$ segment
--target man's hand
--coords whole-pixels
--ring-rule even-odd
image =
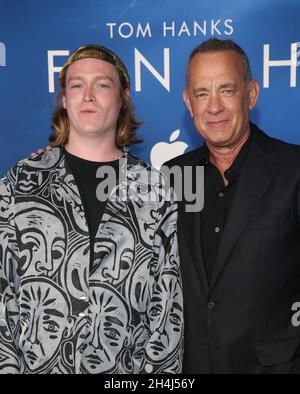
[[[31,156],[29,157],[34,157],[39,155],[43,153],[47,150],[51,150],[52,148],[52,147],[48,145],[47,147],[46,145],[46,147],[42,149],[38,149],[35,153],[31,153]]]

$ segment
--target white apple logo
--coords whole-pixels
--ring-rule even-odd
[[[176,141],[180,134],[180,130],[178,129],[171,133],[169,140],[171,143],[161,142],[158,143],[153,146],[150,154],[150,158],[152,166],[159,170],[164,163],[169,160],[184,153],[184,152],[189,145],[182,141]]]

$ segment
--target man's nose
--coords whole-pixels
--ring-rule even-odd
[[[30,329],[30,333],[28,339],[28,341],[32,344],[39,344],[38,333],[39,329],[38,324],[38,322],[33,322],[33,323]]]
[[[120,277],[120,269],[119,264],[114,264],[114,266],[109,269],[105,267],[104,269],[103,267],[103,276],[109,279],[114,280],[118,280]]]
[[[90,343],[93,348],[97,350],[103,350],[103,347],[102,342],[100,337],[99,326],[98,328],[96,324],[94,326],[94,331],[92,335],[92,339]],[[103,341],[103,338],[102,339]]]
[[[222,111],[223,111],[224,107],[221,98],[216,94],[214,94],[209,97],[208,107],[208,111],[212,114],[216,114]]]
[[[87,87],[84,92],[83,100],[86,102],[91,102],[95,101],[95,97],[93,91],[94,90],[90,87]]]

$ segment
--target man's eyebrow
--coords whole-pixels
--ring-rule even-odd
[[[27,304],[21,303],[20,306],[20,308],[24,309],[31,310],[31,306]]]
[[[194,95],[196,93],[203,92],[207,92],[210,90],[204,87],[196,87],[198,88],[194,88],[193,91]]]
[[[45,311],[44,312],[49,315],[61,317],[63,318],[64,316],[62,313],[54,309],[45,309]]]
[[[228,82],[228,83],[221,84],[218,88],[218,90],[226,88],[231,88],[236,89],[236,83],[232,82]],[[193,92],[194,94],[204,92],[208,92],[211,90],[205,87],[201,87],[201,86],[193,89]]]
[[[73,80],[82,80],[83,82],[83,78],[79,76],[72,76],[68,78],[67,81],[68,82],[72,81]]]
[[[122,327],[124,326],[123,322],[117,318],[115,317],[108,316],[107,315],[106,320],[109,322],[120,325]]]
[[[111,76],[100,75],[93,78],[93,79],[97,81],[98,80],[109,80],[113,83],[114,82],[113,78],[109,77]],[[79,75],[77,75],[69,77],[68,82],[69,82],[73,80],[77,80],[84,81],[84,77],[83,77]]]
[[[231,83],[226,83],[219,86],[219,89],[230,88],[236,88],[236,83],[232,82],[233,83],[229,82]]]
[[[15,316],[19,315],[19,312],[12,312],[8,311],[9,316]]]

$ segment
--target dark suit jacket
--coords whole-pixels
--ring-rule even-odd
[[[185,316],[185,341],[184,372],[189,373],[279,373],[300,372],[300,329],[292,324],[292,305],[300,299],[300,148],[269,137],[252,124],[253,141],[245,161],[222,238],[211,282],[209,285],[205,273],[200,240],[199,221],[194,213],[186,213],[184,209],[184,201],[179,203],[179,243],[183,277]],[[205,153],[202,147],[167,162],[167,166],[195,166]]]

